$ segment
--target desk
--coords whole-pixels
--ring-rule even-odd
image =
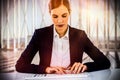
[[[89,76],[83,79],[76,79],[79,80],[120,80],[120,69],[108,69],[104,70],[97,71],[91,72],[86,72],[81,74],[86,74]],[[15,72],[12,72],[8,73],[2,73],[1,72],[0,77],[5,77],[1,79],[0,80],[25,80],[25,77],[34,77],[36,75],[44,75],[42,74],[31,74],[23,73]],[[58,80],[60,79],[56,79],[54,80]],[[65,80],[67,79],[63,79],[61,80]],[[42,80],[44,79],[39,79]]]

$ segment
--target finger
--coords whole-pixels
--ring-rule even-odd
[[[82,70],[83,64],[80,64],[78,69],[77,74],[81,72]]]
[[[75,62],[71,68],[70,70],[73,71],[77,63]]]
[[[81,65],[81,63],[79,63],[75,66],[74,73],[78,73],[79,68]]]
[[[49,73],[53,73],[53,70],[50,68],[49,67],[46,71],[46,73],[51,74]]]
[[[56,67],[58,70],[60,74],[64,74],[65,72],[64,73],[64,68],[60,67]]]
[[[59,71],[54,67],[53,66],[50,70],[50,73],[55,73]]]
[[[82,71],[83,73],[86,69],[87,71],[87,66],[85,64],[82,69]]]
[[[54,71],[52,67],[47,67],[46,69],[46,73],[50,74],[51,73],[55,72]]]
[[[53,67],[53,70],[52,71],[57,74],[62,74],[63,73],[61,69],[59,68],[61,67]]]
[[[66,68],[68,69],[66,70],[71,70],[71,66]]]
[[[52,70],[48,73],[53,74],[57,72],[54,70]]]
[[[69,65],[66,69],[66,70],[70,70],[71,69],[71,65]]]
[[[64,68],[64,70],[63,70],[65,74],[71,74],[73,72],[69,69],[71,69],[71,66],[66,67],[68,68]]]

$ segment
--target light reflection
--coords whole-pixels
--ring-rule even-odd
[[[7,44],[7,48],[11,48],[17,49],[15,48],[20,48],[24,45],[22,44],[26,44],[24,47],[26,46],[30,39],[35,29],[44,27],[49,25],[52,24],[51,18],[48,9],[48,2],[49,0],[42,1],[42,0],[13,0],[14,6],[11,1],[11,4],[9,4],[10,1],[8,0],[7,4],[8,8],[6,12],[7,15],[3,15],[5,11],[2,12],[3,17],[2,25],[2,47],[3,49]],[[107,39],[108,33],[108,26],[110,29],[110,39],[114,39],[115,34],[114,25],[115,19],[114,12],[109,5],[109,11],[108,8],[107,2],[106,2],[103,0],[70,0],[71,4],[71,17],[69,23],[71,26],[76,28],[85,30],[88,36],[92,39],[104,40]],[[14,42],[14,46],[11,42],[12,41]],[[3,42],[4,41],[6,41],[7,39],[7,42]],[[11,43],[12,44],[12,48],[11,45]],[[108,24],[109,21],[109,26]],[[2,10],[4,10],[3,8]],[[109,13],[109,17],[108,15]],[[15,4],[14,2],[15,1]],[[4,20],[5,19],[7,20]]]

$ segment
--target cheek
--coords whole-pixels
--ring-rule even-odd
[[[52,19],[53,23],[57,23],[57,20],[53,18]]]
[[[67,18],[63,20],[66,22],[68,22],[68,18]]]

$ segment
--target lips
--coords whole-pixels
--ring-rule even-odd
[[[61,24],[56,26],[60,27],[63,27],[65,25],[63,24]]]

